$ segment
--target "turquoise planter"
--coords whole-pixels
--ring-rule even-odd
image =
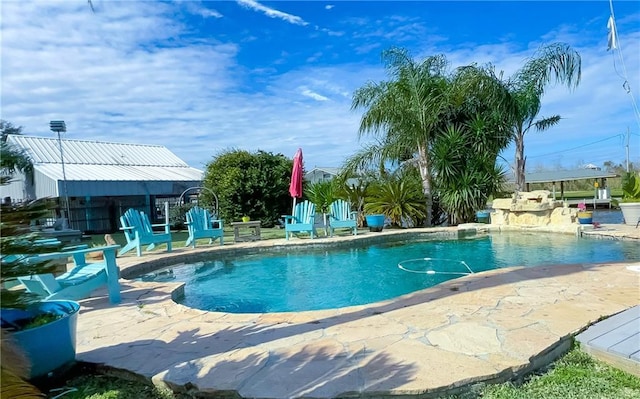
[[[380,232],[383,230],[385,217],[381,214],[376,214],[374,215],[366,215],[365,217],[367,225],[368,226],[370,231],[375,232]]]
[[[31,363],[30,379],[45,377],[50,373],[70,365],[75,362],[76,348],[76,338],[77,318],[80,306],[77,302],[64,300],[38,302],[27,310],[9,309],[2,309],[2,327],[6,328],[12,325],[18,325],[25,320],[44,313],[51,313],[62,316],[60,318],[38,327],[12,332],[11,335],[19,347],[27,357]]]
[[[490,224],[490,213],[487,211],[477,211],[476,214],[476,218],[478,223]]]

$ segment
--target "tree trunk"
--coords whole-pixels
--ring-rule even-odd
[[[525,180],[525,166],[526,158],[524,158],[524,135],[519,131],[516,135],[515,142],[516,149],[515,150],[515,177],[516,189],[519,191],[526,191],[525,188],[526,181]]]
[[[431,187],[431,180],[428,150],[425,145],[418,145],[418,164],[421,177],[422,181],[422,187],[426,202],[426,227],[432,227],[432,209],[433,203]]]

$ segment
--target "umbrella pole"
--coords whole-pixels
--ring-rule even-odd
[[[293,215],[291,216],[295,215],[295,210],[296,202],[297,198],[295,197],[293,197],[293,202],[291,215]]]

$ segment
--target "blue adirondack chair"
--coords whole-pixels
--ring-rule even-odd
[[[189,246],[191,244],[193,248],[196,248],[196,239],[209,238],[209,244],[212,244],[215,239],[220,238],[220,245],[224,245],[223,230],[223,221],[220,219],[215,219],[207,209],[205,209],[195,206],[186,212],[186,224],[188,228],[189,237],[186,242],[185,246]]]
[[[352,229],[353,235],[357,235],[357,212],[351,210],[351,206],[347,201],[341,200],[336,200],[330,205],[329,224],[330,236],[333,236],[335,229],[340,228],[347,228]]]
[[[296,232],[308,232],[313,240],[316,234],[314,226],[315,220],[315,204],[307,200],[296,204],[293,215],[283,215],[285,227],[285,234],[287,241],[289,238],[289,234]]]
[[[115,245],[80,249],[35,255],[24,259],[25,262],[40,262],[50,260],[73,258],[74,268],[58,276],[51,274],[37,274],[19,277],[18,281],[23,284],[27,291],[43,297],[46,300],[62,299],[77,300],[88,297],[92,291],[104,285],[107,286],[110,303],[119,303],[121,299],[119,281],[119,272],[116,262],[116,250],[121,246]],[[88,262],[86,255],[93,252],[102,252],[102,258],[93,262]]]
[[[121,256],[135,247],[139,258],[142,254],[142,246],[147,245],[147,250],[152,250],[156,244],[166,243],[167,247],[167,252],[171,252],[172,248],[172,239],[170,231],[169,224],[151,224],[148,217],[144,212],[133,209],[128,209],[123,216],[119,217],[127,243],[117,254]],[[164,227],[164,233],[154,233],[153,227],[160,227]]]

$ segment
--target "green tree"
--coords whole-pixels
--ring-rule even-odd
[[[529,59],[521,69],[516,72],[509,83],[511,95],[515,102],[516,107],[512,115],[511,124],[515,145],[515,176],[516,186],[519,191],[525,191],[525,175],[526,159],[524,155],[524,136],[532,127],[539,131],[544,131],[557,124],[561,119],[560,114],[540,119],[536,119],[540,111],[545,90],[551,82],[566,84],[569,89],[577,87],[581,78],[581,58],[578,52],[572,49],[569,45],[562,43],[554,43],[540,48],[533,57]]]
[[[33,165],[28,153],[24,150],[6,142],[8,134],[21,134],[22,127],[16,127],[11,123],[4,120],[0,120],[1,139],[0,142],[0,185],[8,184],[15,174],[15,173],[19,171],[29,175],[33,172]]]
[[[476,211],[485,208],[489,196],[500,190],[504,180],[504,172],[496,164],[497,148],[490,132],[483,130],[483,124],[476,120],[476,124],[460,125],[449,125],[434,144],[433,152],[434,169],[438,175],[437,184],[437,191],[439,195],[440,204],[449,216],[449,222],[451,225],[474,221]]]
[[[14,134],[18,135],[22,134],[22,131],[23,127],[21,126],[15,126],[10,122],[8,122],[4,120],[0,120],[0,130],[1,136],[0,141],[1,143],[5,143],[9,134]]]
[[[352,171],[377,165],[384,177],[384,167],[415,167],[420,173],[427,211],[425,224],[429,225],[440,222],[441,213],[434,214],[433,188],[437,185],[439,203],[459,220],[466,220],[472,211],[451,208],[463,203],[447,200],[454,197],[441,190],[454,190],[455,186],[447,182],[437,183],[443,172],[433,166],[435,155],[441,156],[437,167],[447,167],[447,151],[464,152],[469,164],[479,165],[492,163],[491,167],[475,168],[473,180],[485,182],[496,176],[493,166],[500,151],[507,146],[511,138],[508,122],[504,115],[513,115],[514,105],[507,87],[491,66],[482,68],[472,65],[458,68],[452,73],[445,70],[447,63],[443,56],[429,57],[422,63],[409,60],[407,53],[393,48],[385,55],[392,57],[392,80],[378,84],[369,83],[355,93],[353,105],[366,107],[361,123],[361,131],[376,133],[376,141],[367,145],[364,149],[347,160],[345,170]],[[492,185],[484,184],[463,195],[473,198],[467,204],[483,202],[491,193]],[[463,135],[460,140],[473,146],[473,151],[468,151],[468,147],[451,148],[450,126],[457,126],[456,131]],[[471,173],[461,164],[451,170],[461,176],[463,172]],[[442,150],[434,154],[434,148],[439,140],[443,142],[436,146]]]
[[[513,112],[513,103],[506,85],[495,73],[492,66],[481,67],[471,65],[456,69],[450,78],[447,98],[442,101],[450,105],[446,115],[441,119],[440,128],[433,141],[431,149],[432,167],[439,204],[447,213],[450,225],[473,221],[477,210],[485,208],[488,197],[499,191],[504,181],[504,172],[496,166],[496,161],[501,151],[507,147],[511,139],[508,121],[504,116]]]
[[[20,148],[18,148],[4,141],[0,142],[0,184],[8,184],[18,170],[28,175],[33,172],[33,164],[27,152]]]
[[[423,62],[416,62],[405,49],[392,48],[383,52],[382,56],[385,67],[390,76],[390,80],[376,83],[369,82],[355,91],[352,102],[352,109],[364,109],[360,124],[359,135],[371,134],[377,139],[376,143],[367,146],[359,153],[350,158],[343,169],[348,173],[354,173],[374,164],[380,166],[386,163],[398,163],[415,156],[415,164],[420,173],[422,188],[426,209],[426,225],[431,226],[432,190],[432,179],[429,148],[441,117],[447,106],[442,100],[448,87],[446,74],[447,62],[443,55],[427,57]]]
[[[204,186],[216,193],[219,200],[220,215],[223,220],[230,221],[239,220],[244,214],[255,220],[261,220],[265,227],[271,227],[280,221],[281,215],[290,213],[291,207],[291,198],[288,191],[293,161],[280,154],[276,154],[260,151],[253,153],[237,149],[232,149],[223,152],[216,156],[207,166],[204,178]],[[214,201],[206,190],[202,195],[203,204],[210,204]]]

